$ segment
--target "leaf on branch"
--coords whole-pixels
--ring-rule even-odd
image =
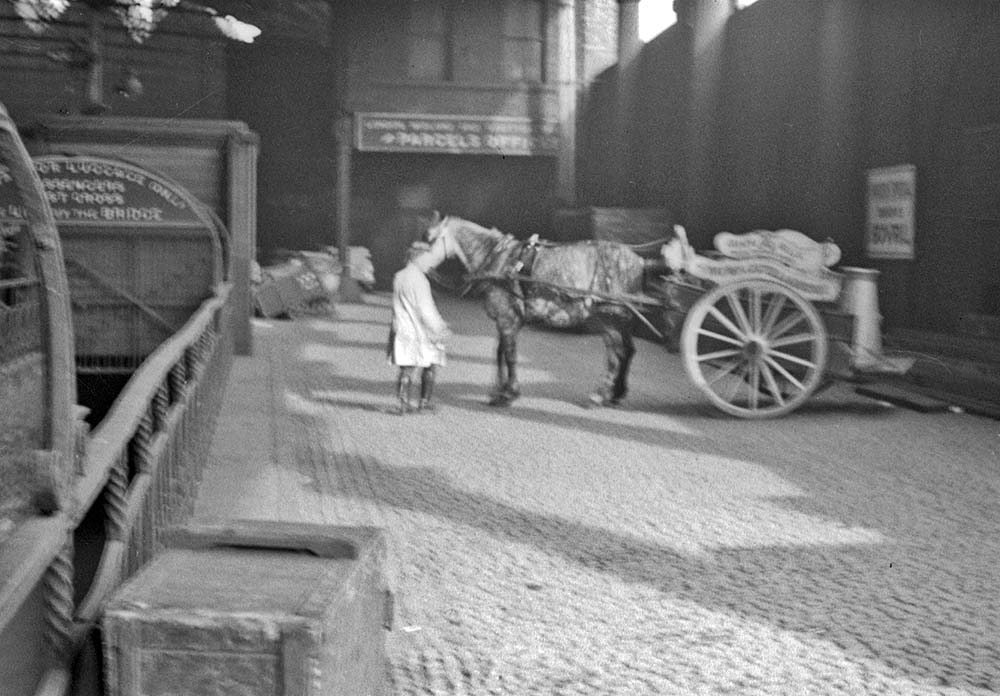
[[[246,43],[252,43],[256,37],[261,34],[261,30],[255,26],[241,21],[229,15],[212,17],[215,23],[220,32],[228,38]]]
[[[118,19],[135,42],[142,43],[148,38],[171,10],[192,12],[210,16],[221,33],[230,39],[251,44],[261,33],[261,29],[229,15],[222,15],[213,8],[191,0],[81,0],[79,4],[87,6],[94,11],[108,11]],[[71,4],[73,0],[9,0],[18,15],[33,32],[40,33],[49,24],[59,19]]]
[[[44,29],[47,23],[56,20],[65,12],[69,5],[69,0],[12,0],[16,12],[32,31],[39,33]]]

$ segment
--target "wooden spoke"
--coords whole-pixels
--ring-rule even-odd
[[[779,373],[782,377],[801,391],[801,390],[805,389],[804,385],[783,367],[768,356],[765,360],[767,365]]]
[[[746,334],[741,331],[731,320],[720,312],[715,306],[708,307],[708,312],[735,336],[736,336],[744,341],[748,340]]]
[[[750,335],[752,332],[751,324],[742,305],[738,292],[727,293],[726,298],[732,312],[735,317],[743,335]]]
[[[728,396],[725,400],[729,403],[735,402],[738,394],[739,394],[744,383],[742,379],[734,379],[730,381],[730,385],[728,391]]]
[[[760,333],[762,326],[762,292],[756,288],[750,288],[750,317],[751,331]]]
[[[766,366],[763,366],[763,371],[768,389],[774,400],[779,406],[784,406],[784,398],[773,374]]]
[[[785,304],[786,295],[782,294],[772,294],[761,328],[761,334],[765,336],[770,336],[775,324]]]
[[[741,362],[737,360],[730,362],[726,368],[717,370],[708,380],[707,378],[707,384],[712,385],[728,375],[732,374],[736,370],[740,367]]]
[[[761,365],[756,361],[751,361],[750,366],[748,379],[749,403],[749,408],[754,411],[758,408],[760,392],[759,394],[760,387]]]
[[[815,335],[811,333],[802,333],[773,340],[769,342],[769,347],[774,348],[803,343],[814,340],[815,339]]]
[[[798,312],[794,312],[779,322],[766,336],[773,341],[782,336],[803,321],[807,317],[802,313]]]
[[[746,341],[737,339],[730,336],[726,336],[721,334],[704,329],[699,329],[699,334],[708,337],[727,343],[738,346],[742,348],[745,345]]]
[[[748,280],[714,287],[697,300],[688,311],[681,334],[681,354],[689,377],[715,407],[727,414],[743,418],[766,418],[788,414],[811,396],[821,382],[826,365],[828,345],[825,327],[815,307],[788,286],[770,280]]]
[[[727,350],[722,350],[697,356],[697,359],[702,362],[710,360],[717,360],[721,358],[732,357],[740,355],[742,352],[734,349],[725,349]]]
[[[802,358],[786,353],[772,350],[767,353],[767,357],[770,359],[778,358],[813,370],[816,366],[815,362]]]

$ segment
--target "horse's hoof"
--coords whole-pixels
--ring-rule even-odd
[[[616,397],[608,396],[599,392],[596,392],[589,395],[589,400],[592,405],[603,407],[620,407],[622,397]]]
[[[506,396],[502,395],[494,395],[488,400],[488,405],[496,407],[504,407],[510,405],[510,400]]]

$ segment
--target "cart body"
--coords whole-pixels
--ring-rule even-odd
[[[714,250],[701,255],[692,249],[682,228],[676,228],[676,237],[662,248],[662,255],[672,274],[666,278],[666,311],[683,317],[678,344],[685,368],[692,382],[724,413],[743,418],[766,418],[789,414],[830,381],[858,377],[861,352],[856,340],[858,315],[841,303],[845,274],[831,269],[840,259],[840,249],[831,242],[817,242],[795,230],[758,230],[740,235],[723,232],[714,237]]]

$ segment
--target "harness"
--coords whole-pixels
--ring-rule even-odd
[[[493,246],[478,267],[466,275],[466,280],[461,291],[462,295],[466,294],[479,283],[510,280],[508,291],[517,299],[523,302],[524,296],[520,280],[529,280],[540,243],[537,233],[526,241],[521,241],[510,234],[505,235]]]
[[[661,335],[637,309],[636,304],[646,304],[649,299],[640,296],[610,295],[607,288],[598,288],[599,276],[608,274],[607,260],[601,252],[597,254],[597,264],[588,289],[584,290],[533,278],[532,273],[539,248],[543,246],[559,246],[554,243],[540,240],[537,234],[522,242],[510,234],[503,234],[502,238],[491,248],[477,269],[470,270],[460,291],[463,296],[481,283],[491,283],[513,297],[515,309],[523,317],[525,313],[525,300],[524,283],[546,288],[555,292],[579,299],[588,305],[594,301],[598,300],[625,307],[630,311],[657,335]],[[466,258],[459,245],[455,244],[457,255],[466,263]],[[454,243],[445,232],[443,242],[447,250],[449,243]]]

